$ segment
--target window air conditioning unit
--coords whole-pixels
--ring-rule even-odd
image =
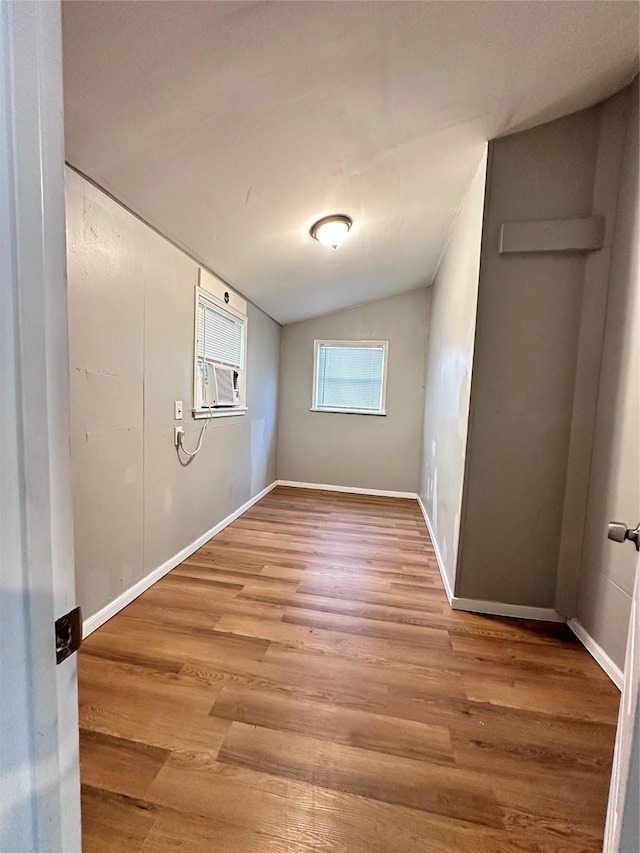
[[[239,402],[239,394],[237,388],[237,372],[231,367],[205,362],[200,364],[201,386],[201,408],[232,406],[237,406]]]

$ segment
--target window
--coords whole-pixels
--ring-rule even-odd
[[[239,371],[244,367],[244,320],[238,318],[218,307],[201,294],[199,298],[198,309],[198,328],[197,332],[198,344],[198,359],[212,361],[232,367]]]
[[[385,415],[386,378],[388,341],[315,341],[314,380],[312,410],[362,414]]]
[[[242,414],[246,408],[245,393],[246,384],[245,369],[246,334],[247,326],[246,303],[226,288],[225,284],[201,270],[200,286],[196,287],[195,314],[194,381],[194,417],[203,417]],[[207,284],[207,289],[202,288],[202,283]]]

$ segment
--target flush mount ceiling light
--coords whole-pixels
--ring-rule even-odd
[[[325,246],[336,249],[345,239],[353,223],[351,218],[346,215],[339,214],[325,217],[314,223],[310,230],[310,235],[319,242]]]

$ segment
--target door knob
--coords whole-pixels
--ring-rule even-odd
[[[608,526],[608,539],[618,542],[623,542],[628,540],[634,543],[637,551],[640,551],[640,523],[635,529],[631,529],[623,523],[617,522],[610,522]]]

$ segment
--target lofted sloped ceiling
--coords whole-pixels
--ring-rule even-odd
[[[638,5],[634,2],[504,2],[392,2],[65,2],[63,6],[67,160],[281,322],[286,323],[430,284],[456,212],[479,162],[486,139],[538,124],[596,103],[633,79],[638,61]],[[349,213],[355,224],[340,250],[326,249],[307,235],[314,220],[333,212]]]

